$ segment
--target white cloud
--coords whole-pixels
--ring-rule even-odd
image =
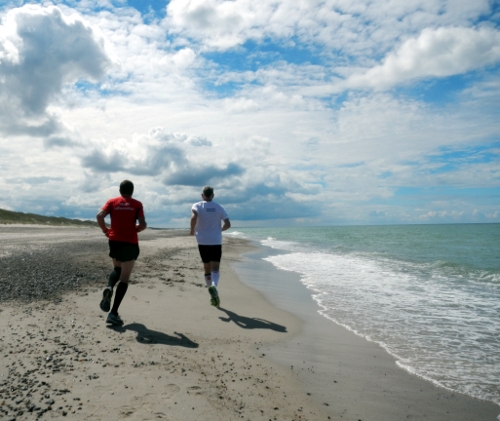
[[[424,29],[418,38],[409,39],[396,51],[385,58],[383,64],[374,67],[362,74],[355,74],[348,78],[346,86],[350,88],[361,88],[368,87],[378,89],[386,89],[398,84],[415,79],[431,77],[443,77],[460,74],[500,62],[500,31],[485,27],[480,29],[464,28],[452,28]]]
[[[488,0],[479,0],[472,2],[445,0],[372,1],[320,0],[299,1],[293,0],[262,0],[257,2],[250,0],[173,0],[168,4],[166,22],[171,33],[180,34],[200,44],[203,49],[225,50],[239,46],[250,40],[260,42],[266,39],[271,39],[284,45],[293,45],[297,42],[308,44],[324,46],[336,52],[342,52],[365,61],[367,54],[386,52],[400,37],[402,33],[418,33],[426,28],[454,25],[466,25],[489,10]],[[327,50],[321,54],[331,54]]]
[[[37,199],[37,209],[49,211],[55,206],[71,215],[87,215],[91,218],[124,178],[133,179],[138,196],[155,226],[183,223],[189,218],[189,203],[198,199],[200,187],[209,181],[215,183],[217,195],[231,211],[232,220],[277,219],[310,223],[366,222],[371,215],[385,222],[413,222],[422,214],[444,219],[450,205],[434,202],[411,209],[397,200],[397,189],[402,186],[421,188],[438,185],[452,188],[495,187],[499,169],[487,155],[499,155],[488,143],[498,139],[498,76],[486,68],[496,54],[497,31],[471,23],[488,8],[488,1],[462,2],[440,0],[381,2],[263,0],[259,2],[211,0],[170,1],[165,21],[143,17],[137,10],[117,3],[89,1],[56,7],[28,6],[4,12],[0,40],[0,97],[3,108],[17,102],[19,113],[3,120],[0,148],[0,208],[27,209]],[[471,77],[467,88],[454,91],[453,102],[432,104],[419,97],[397,96],[376,90],[429,77],[435,82],[439,76],[483,68],[485,78]],[[42,104],[31,116],[22,90],[8,90],[2,81],[13,80],[19,85],[26,75],[40,71],[48,88],[33,86]],[[476,145],[486,147],[485,162],[455,162],[457,168],[441,173],[443,151],[461,151]],[[30,18],[36,23],[41,50],[52,56],[53,66],[24,48],[29,37],[17,29]],[[83,47],[81,60],[64,60],[65,32],[81,31]],[[358,75],[357,87],[370,89],[346,90],[345,81],[354,73]],[[75,89],[75,80],[100,81],[102,85],[79,89]],[[246,40],[256,41],[253,48],[243,49]],[[98,53],[94,58],[84,54],[94,48]],[[43,142],[29,137],[43,134]],[[484,205],[483,214],[495,214]],[[16,134],[16,142],[10,142],[9,134]],[[471,215],[468,207],[461,218]],[[57,76],[51,80],[49,69]]]
[[[185,33],[190,37],[203,38],[206,45],[216,49],[227,49],[243,43],[249,35],[245,32],[251,31],[254,26],[260,26],[262,21],[267,21],[272,11],[269,2],[254,2],[244,1],[192,0],[187,1],[171,0],[167,7],[167,11],[169,15],[168,23],[171,31]],[[261,37],[254,32],[254,36]]]
[[[87,146],[87,151],[82,158],[82,165],[94,173],[127,173],[136,176],[156,177],[166,185],[195,186],[212,182],[221,178],[229,180],[245,171],[243,167],[231,160],[227,161],[223,158],[206,160],[205,156],[212,153],[212,143],[206,139],[179,133],[170,133],[162,128],[156,128],[146,136],[141,136],[134,139],[117,139],[113,142],[97,143],[92,147]]]
[[[3,18],[0,30],[0,96],[0,129],[9,133],[27,133],[33,135],[46,136],[61,130],[61,125],[55,116],[48,113],[47,109],[51,103],[59,99],[64,85],[75,82],[81,78],[96,82],[103,76],[110,63],[105,51],[103,41],[96,30],[92,28],[78,15],[64,16],[58,7],[43,7],[36,5],[26,5],[21,8],[9,10]]]
[[[260,109],[259,104],[255,100],[243,98],[228,98],[224,100],[225,108],[228,112],[235,112],[237,113],[241,112],[254,111]]]
[[[184,48],[173,55],[172,59],[176,66],[180,68],[184,68],[190,66],[194,61],[196,57],[196,54],[192,49],[188,48]]]

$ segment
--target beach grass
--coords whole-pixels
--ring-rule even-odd
[[[51,216],[46,216],[30,213],[16,212],[3,209],[0,209],[0,224],[33,224],[38,225],[61,226],[97,226],[96,221],[72,219],[63,217]]]

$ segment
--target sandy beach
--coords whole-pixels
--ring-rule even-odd
[[[97,228],[0,226],[0,257],[4,274],[0,286],[4,289],[7,284],[22,284],[0,296],[0,419],[12,420],[57,419],[92,420],[355,420],[414,420],[495,421],[499,411],[496,405],[448,392],[401,370],[385,351],[319,316],[309,295],[297,285],[282,295],[282,283],[290,274],[259,266],[241,255],[252,250],[251,245],[243,240],[225,237],[220,286],[221,305],[219,309],[210,305],[194,238],[179,230],[148,230],[140,234],[141,254],[136,265],[130,287],[120,309],[125,324],[121,327],[109,327],[98,304],[111,267],[105,238]],[[255,278],[275,291],[261,292],[248,284]]]
[[[329,419],[302,389],[294,376],[265,357],[260,349],[263,345],[290,338],[300,330],[300,322],[288,313],[272,307],[258,293],[239,282],[228,264],[246,249],[240,242],[232,241],[224,246],[224,265],[220,284],[221,306],[219,310],[209,304],[209,294],[205,288],[194,238],[187,236],[185,232],[147,230],[141,237],[141,252],[129,290],[119,311],[126,325],[116,328],[107,327],[104,314],[98,307],[105,278],[91,281],[52,299],[27,303],[3,302],[0,317],[0,418],[11,420],[53,419],[64,418],[83,420],[125,419],[132,420],[180,420]],[[6,263],[10,254],[28,247],[30,254],[46,246],[47,240],[68,244],[69,250],[74,242],[106,243],[99,229],[42,228],[30,235],[29,228],[20,227],[18,235],[9,227],[3,230],[2,254]],[[109,257],[95,254],[96,264],[102,270]],[[67,255],[69,265],[75,256]]]
[[[233,263],[242,281],[261,291],[272,305],[293,314],[300,319],[302,326],[300,333],[282,342],[269,345],[266,350],[267,357],[279,364],[290,367],[300,381],[301,385],[320,406],[324,406],[328,415],[335,420],[391,421],[408,420],[464,421],[496,421],[500,411],[500,407],[493,403],[477,399],[439,387],[430,382],[408,372],[398,366],[395,359],[377,344],[370,342],[320,315],[320,308],[311,296],[311,292],[299,280],[298,275],[292,272],[279,270],[261,258],[274,251],[261,249],[247,254],[248,258]]]

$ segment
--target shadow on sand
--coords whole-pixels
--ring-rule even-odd
[[[171,336],[162,332],[151,330],[142,324],[136,323],[131,323],[123,326],[107,325],[108,328],[122,333],[128,330],[136,332],[137,334],[136,338],[137,342],[144,344],[158,344],[174,346],[180,346],[190,348],[198,348],[199,345],[191,340],[183,334],[178,332],[174,332],[175,336]]]
[[[225,312],[228,318],[220,317],[219,318],[221,321],[228,322],[232,321],[238,326],[245,329],[268,329],[273,330],[279,332],[287,332],[286,327],[263,319],[255,318],[251,318],[239,315],[229,310],[220,307],[219,310]]]

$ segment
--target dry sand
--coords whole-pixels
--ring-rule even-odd
[[[125,323],[123,327],[108,327],[105,322],[105,314],[99,309],[102,287],[108,282],[103,278],[98,286],[94,283],[50,301],[27,303],[3,303],[0,315],[0,419],[15,420],[52,419],[99,420],[325,420],[329,418],[301,388],[299,382],[291,373],[268,360],[259,349],[264,344],[289,338],[300,330],[300,323],[291,315],[268,304],[258,293],[239,282],[227,263],[238,256],[243,249],[242,243],[234,240],[224,246],[224,262],[220,284],[221,308],[217,309],[209,304],[209,295],[205,287],[194,238],[172,231],[170,235],[149,230],[141,238],[141,253],[132,277],[133,281],[121,306],[120,313]],[[106,241],[99,230],[48,228],[37,237],[21,234],[35,250],[37,241],[45,242],[55,232],[54,239],[71,241],[79,235],[97,241]],[[24,242],[10,232],[10,241],[20,248]]]
[[[412,389],[414,376],[404,373],[379,349],[352,334],[339,326],[324,327],[314,318],[295,316],[276,305],[271,305],[260,293],[241,282],[234,271],[243,260],[240,256],[251,247],[241,240],[225,238],[220,286],[221,308],[210,306],[194,238],[175,230],[147,230],[140,235],[141,254],[134,270],[130,287],[120,308],[120,313],[125,323],[123,327],[111,327],[105,324],[106,314],[99,309],[102,288],[106,285],[111,263],[105,252],[106,240],[99,231],[86,228],[0,227],[0,263],[10,262],[19,252],[44,255],[58,271],[66,271],[60,257],[67,259],[69,267],[96,268],[88,279],[80,277],[60,286],[67,291],[48,300],[2,302],[0,313],[0,419],[12,420],[59,419],[86,420],[256,420],[341,420],[358,421],[383,420],[388,407],[395,407],[390,419],[442,421],[428,407],[435,405],[435,392],[414,397],[405,390],[405,400],[382,389],[391,387],[387,378],[377,384],[383,372],[398,380],[397,386]],[[478,403],[475,421],[490,420],[492,405]],[[440,410],[456,411],[456,399],[441,399]],[[349,408],[358,407],[363,411],[345,411],[343,403]],[[367,408],[375,408],[375,414],[365,416]],[[320,383],[311,382],[311,376],[319,377]],[[47,248],[59,251],[47,255]],[[358,387],[365,377],[365,388]],[[303,358],[304,364],[292,362]],[[75,257],[74,249],[82,251]]]

